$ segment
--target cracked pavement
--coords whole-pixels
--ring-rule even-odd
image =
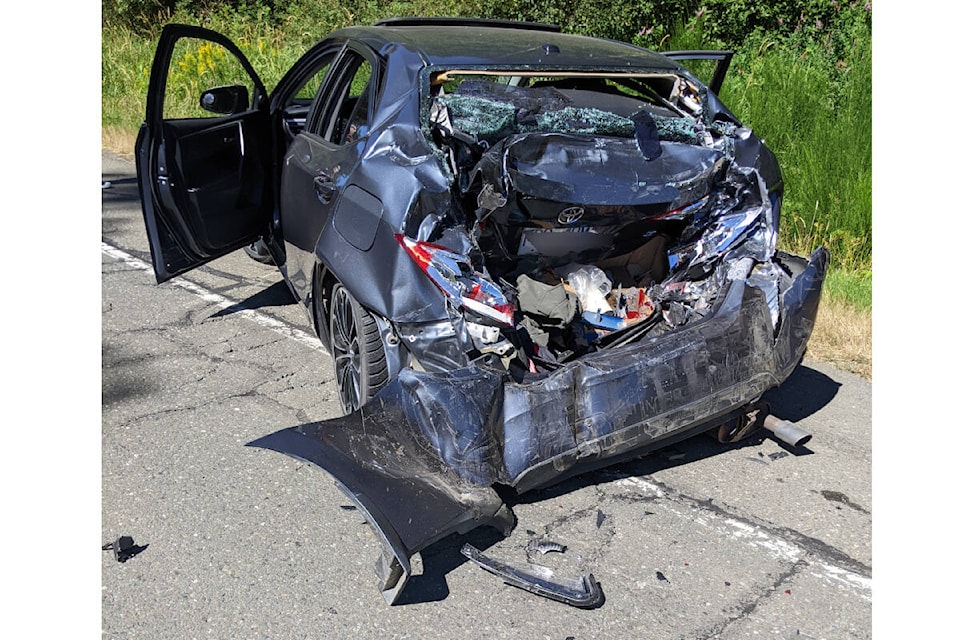
[[[102,634],[104,638],[618,638],[870,638],[872,600],[871,385],[862,379],[818,363],[806,362],[772,397],[777,413],[815,434],[810,444],[795,451],[760,432],[733,446],[698,437],[647,456],[510,499],[519,523],[507,539],[488,527],[440,541],[415,558],[413,575],[398,607],[387,607],[376,590],[373,569],[380,548],[362,516],[324,473],[293,459],[245,444],[279,429],[339,415],[329,356],[312,343],[305,313],[292,301],[276,270],[235,253],[186,276],[192,287],[169,283],[159,286],[143,265],[149,258],[131,161],[103,152],[103,178],[114,185],[103,191],[102,326],[102,541],[129,534],[144,550],[122,564],[102,553]],[[595,610],[579,610],[506,585],[459,555],[465,541],[500,560],[539,563],[567,576],[592,572],[603,587],[606,602]],[[566,552],[539,554],[526,548],[531,539],[565,544]]]

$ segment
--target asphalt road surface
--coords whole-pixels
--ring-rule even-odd
[[[325,473],[289,457],[245,445],[276,430],[340,415],[329,359],[275,270],[237,252],[159,287],[152,275],[132,162],[103,153],[102,266],[102,541],[130,535],[141,552],[122,563],[102,551],[102,634],[104,638],[553,638],[725,638],[870,638],[872,593],[871,385],[863,379],[820,363],[806,362],[771,397],[778,415],[815,434],[806,447],[790,449],[763,432],[734,447],[701,436],[639,459],[522,496],[515,506],[518,528],[505,540],[487,527],[443,540],[423,551],[399,606],[387,606],[376,589],[373,568],[380,546],[361,516]],[[509,586],[459,555],[466,540],[497,558],[524,563],[531,538],[547,538],[568,548],[531,559],[568,577],[592,572],[603,587],[605,602],[597,609],[581,610]]]

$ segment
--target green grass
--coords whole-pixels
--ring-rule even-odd
[[[184,11],[162,14],[142,22],[151,26],[136,31],[120,24],[104,22],[102,30],[102,126],[135,133],[143,120],[152,59],[162,25],[175,22],[202,26],[225,35],[237,45],[248,59],[270,92],[293,63],[310,47],[331,31],[350,23],[350,15],[339,3],[298,4],[295,11],[274,19],[257,12],[238,13],[222,10],[196,15]],[[201,71],[194,60],[186,58],[186,52],[177,51],[174,62],[184,62],[200,83],[210,80],[209,86],[215,86],[219,80],[217,73],[209,69]]]
[[[866,38],[844,71],[830,68],[829,62],[812,50],[798,52],[777,48],[751,52],[733,74],[720,97],[775,150],[783,171],[786,187],[780,236],[788,247],[807,252],[822,244],[830,249],[836,266],[847,269],[869,269],[872,255],[871,102],[870,39]],[[845,75],[843,84],[838,87],[835,78],[838,72]]]
[[[102,126],[119,128],[125,130],[136,131],[143,119],[151,64],[156,41],[135,35],[128,30],[105,25],[102,34]]]
[[[858,311],[872,312],[872,273],[868,271],[856,271],[840,269],[832,269],[828,271],[824,287],[824,298],[829,301],[852,307]]]
[[[831,251],[831,266],[824,287],[824,300],[870,313],[872,305],[872,76],[871,35],[866,29],[852,30],[846,55],[838,60],[827,39],[824,47],[806,46],[802,48],[759,38],[736,53],[719,98],[766,142],[776,154],[784,176],[785,192],[780,228],[780,246],[805,256],[821,245]],[[722,48],[722,43],[708,40],[694,22],[691,27],[679,23],[659,48],[667,50]],[[713,66],[690,69],[707,82]]]
[[[730,79],[721,98],[775,149],[786,184],[780,231],[781,245],[804,255],[823,244],[832,254],[832,270],[825,285],[825,296],[866,310],[871,308],[872,286],[872,150],[870,36],[863,38],[843,68],[837,69],[814,50],[799,52],[778,48],[751,52]]]

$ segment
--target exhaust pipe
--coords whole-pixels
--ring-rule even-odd
[[[812,435],[799,427],[795,424],[789,421],[778,418],[771,414],[766,416],[763,423],[763,427],[772,432],[780,440],[792,446],[798,447],[804,445],[812,439]]]

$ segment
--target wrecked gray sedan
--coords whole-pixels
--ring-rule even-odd
[[[502,495],[538,488],[714,428],[730,440],[754,422],[762,393],[782,383],[798,365],[813,327],[829,255],[822,248],[806,259],[776,250],[783,182],[774,154],[715,97],[731,55],[717,52],[681,52],[672,57],[713,59],[718,69],[708,87],[669,57],[621,43],[564,34],[546,25],[451,19],[403,19],[337,31],[306,53],[269,94],[237,46],[216,32],[180,25],[167,26],[158,45],[137,153],[142,204],[157,280],[162,282],[228,252],[257,243],[277,266],[332,356],[345,417],[286,429],[251,443],[308,461],[327,471],[364,514],[384,545],[376,570],[384,598],[394,603],[409,577],[411,555],[452,533],[492,524],[508,535],[515,521]],[[177,63],[202,46],[213,48],[220,70],[233,60],[233,75],[192,96]],[[529,570],[519,585],[583,607],[597,601],[588,580],[571,587]]]

